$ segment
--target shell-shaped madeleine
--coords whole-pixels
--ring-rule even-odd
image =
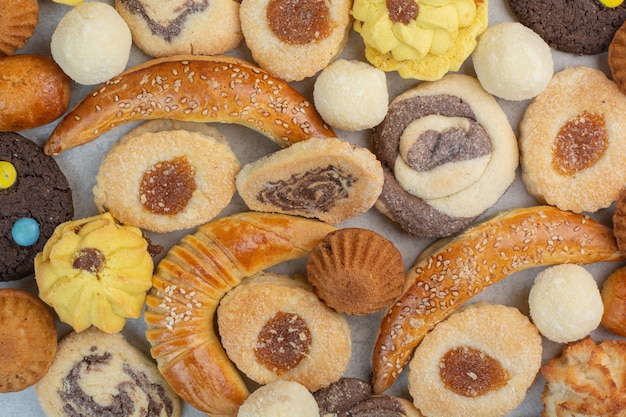
[[[0,56],[6,56],[13,55],[19,49],[23,47],[32,36],[38,23],[38,18],[39,6],[37,0],[19,0],[11,2],[5,2],[6,6],[0,6],[0,14],[2,17],[2,26],[0,29]]]

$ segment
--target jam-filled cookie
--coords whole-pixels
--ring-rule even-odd
[[[488,23],[488,0],[446,0],[434,2],[417,0],[390,0],[383,2],[376,0],[355,0],[352,9],[352,13],[355,19],[354,29],[359,32],[365,44],[365,53],[367,60],[375,66],[385,71],[398,71],[401,77],[433,81],[439,79],[449,71],[458,71],[463,63],[476,47],[478,36],[486,30]]]
[[[215,55],[227,52],[237,47],[243,38],[239,16],[239,1],[233,0],[115,0],[115,8],[129,26],[134,43],[147,54],[154,57],[159,57],[188,54],[199,55]]]
[[[519,21],[530,28],[538,34],[552,47],[561,51],[582,55],[592,55],[606,52],[613,35],[626,19],[626,4],[621,4],[616,7],[611,7],[607,4],[612,2],[604,0],[576,0],[572,1],[552,0],[508,0],[508,4]]]
[[[208,134],[207,128],[197,129],[182,124],[183,129],[166,128],[162,130],[152,126],[146,128],[141,126],[125,135],[103,158],[93,191],[96,205],[101,212],[110,211],[119,221],[147,230],[158,232],[166,232],[194,227],[210,220],[229,204],[235,191],[235,177],[240,167],[239,161],[226,141]]]
[[[347,0],[242,0],[240,8],[241,26],[246,43],[252,54],[253,58],[261,68],[286,81],[297,81],[314,75],[329,64],[341,51],[346,43],[352,20],[350,13],[352,2]]]
[[[501,417],[513,410],[523,401],[539,370],[542,358],[542,338],[532,322],[516,308],[483,302],[469,305],[439,324],[425,337],[417,348],[409,366],[408,385],[414,404],[421,412],[430,417],[446,417],[450,416],[467,417],[479,416],[488,417]]]
[[[519,125],[520,133],[519,142],[521,157],[522,178],[529,193],[542,202],[575,212],[593,212],[612,205],[626,185],[626,164],[621,160],[626,153],[626,122],[623,116],[626,112],[626,98],[613,81],[609,80],[603,72],[589,67],[571,67],[556,73],[544,91],[534,98],[528,106]]]
[[[59,343],[56,357],[49,371],[36,385],[36,395],[43,410],[49,417],[70,417],[74,416],[93,417],[109,416],[140,417],[146,416],[163,417],[178,417],[181,413],[180,399],[170,388],[158,371],[156,364],[134,346],[130,344],[121,333],[108,334],[92,328],[79,333],[73,332],[65,336]]]
[[[383,190],[375,207],[398,223],[409,233],[418,237],[437,237],[451,235],[466,227],[485,211],[496,203],[513,182],[518,164],[517,140],[505,114],[493,96],[484,90],[476,78],[460,74],[448,74],[439,81],[423,82],[395,98],[390,104],[387,115],[381,124],[374,128],[372,138],[373,151],[382,163],[385,177]]]
[[[266,384],[276,380],[289,380],[298,382],[311,391],[319,389],[338,379],[346,371],[351,355],[351,342],[350,329],[345,318],[332,310],[319,300],[306,283],[283,275],[262,273],[245,280],[237,287],[228,292],[221,301],[217,311],[217,321],[223,347],[236,366],[252,380],[261,384]]]
[[[71,219],[74,214],[72,192],[66,177],[54,159],[45,155],[41,147],[32,141],[14,132],[0,132],[0,227],[2,231],[0,235],[0,281],[18,280],[32,274],[34,270],[33,263],[36,254],[41,251],[57,225]]]

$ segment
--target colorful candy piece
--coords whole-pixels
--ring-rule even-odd
[[[23,246],[30,246],[37,242],[39,238],[40,234],[40,230],[39,225],[36,220],[28,217],[20,219],[14,223],[12,230],[12,238],[18,245]]]

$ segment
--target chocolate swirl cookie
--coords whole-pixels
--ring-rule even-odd
[[[94,327],[79,333],[73,332],[63,338],[59,343],[56,357],[49,371],[36,385],[36,393],[42,408],[47,416],[62,417],[82,416],[149,417],[179,417],[181,412],[180,400],[163,379],[154,363],[133,346],[119,333],[104,333]]]
[[[476,79],[467,75],[449,74],[439,81],[422,83],[394,99],[383,122],[374,129],[372,139],[374,152],[383,165],[385,178],[383,189],[375,207],[398,223],[410,234],[419,237],[439,237],[451,235],[466,227],[497,201],[512,183],[518,163],[518,151],[516,138],[506,116],[493,97],[484,91]]]

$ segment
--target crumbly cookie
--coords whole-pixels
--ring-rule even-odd
[[[381,124],[374,128],[372,138],[373,151],[383,165],[385,176],[383,190],[375,207],[398,223],[409,233],[418,237],[435,237],[451,235],[469,225],[481,214],[496,203],[514,180],[518,163],[517,140],[505,114],[493,96],[484,90],[476,78],[460,74],[448,74],[439,81],[424,82],[398,96],[391,102],[387,115]]]
[[[0,253],[0,281],[18,280],[32,274],[34,270],[33,261],[36,254],[42,250],[47,240],[53,233],[57,225],[71,219],[74,214],[72,191],[64,174],[53,158],[45,155],[41,147],[16,132],[0,132],[0,199],[2,206],[0,213]]]
[[[626,4],[622,4],[616,7],[607,7],[599,0],[577,0],[565,2],[561,0],[508,0],[508,4],[519,21],[530,28],[542,37],[550,46],[562,51],[582,55],[590,55],[599,54],[606,51],[613,36],[616,31],[626,19]]]
[[[350,329],[345,318],[332,310],[321,302],[306,283],[283,275],[262,273],[245,280],[237,287],[229,291],[222,299],[217,311],[217,321],[222,344],[229,357],[242,372],[257,383],[266,384],[276,380],[288,380],[298,382],[311,391],[319,389],[338,379],[346,371],[351,355],[351,342]]]
[[[441,2],[394,0],[383,2],[375,0],[355,0],[351,11],[355,19],[354,29],[362,36],[365,46],[365,56],[370,63],[385,71],[397,71],[401,77],[432,81],[437,80],[450,71],[458,71],[463,63],[472,52],[476,46],[478,36],[484,32],[488,25],[488,0],[449,0]]]
[[[69,417],[79,415],[85,417],[99,417],[106,415],[177,417],[181,415],[181,406],[179,398],[171,389],[160,374],[155,363],[127,341],[121,333],[108,334],[93,328],[78,333],[73,332],[65,336],[59,343],[56,357],[49,371],[36,385],[36,394],[43,410],[49,417]]]
[[[540,370],[541,374],[546,380],[542,398],[544,405],[541,417],[550,417],[564,415],[622,417],[626,412],[626,385],[624,377],[624,357],[626,357],[626,342],[622,340],[606,340],[596,343],[590,336],[582,340],[565,346],[560,356],[551,359]]]
[[[278,417],[287,416],[310,417],[320,417],[319,409],[313,395],[301,384],[297,382],[284,380],[276,380],[253,391],[240,407],[237,413],[237,417]]]
[[[133,40],[139,48],[152,57],[160,57],[189,54],[198,55],[215,55],[227,52],[238,46],[243,38],[239,15],[239,2],[231,0],[115,0],[115,8],[128,25],[132,33]]]
[[[242,31],[247,45],[259,66],[270,73],[286,81],[298,81],[312,76],[325,67],[342,51],[351,27],[350,9],[352,4],[351,0],[333,0],[329,1],[317,0],[242,0],[240,10]]]
[[[528,318],[513,307],[482,302],[466,306],[435,327],[418,346],[410,363],[408,376],[409,390],[415,405],[421,412],[430,417],[448,417],[453,415],[460,417],[501,417],[513,410],[523,401],[541,366],[542,354],[542,342],[540,334]]]
[[[1,288],[0,294],[0,350],[0,392],[13,392],[20,391],[34,384],[44,376],[53,362],[57,349],[57,334],[54,318],[49,308],[37,297],[22,290],[6,288]]]
[[[101,212],[109,211],[122,223],[157,232],[166,232],[193,227],[210,220],[228,205],[235,191],[235,177],[241,166],[228,144],[202,133],[185,130],[172,130],[156,131],[154,126],[129,133],[113,146],[102,161],[93,191],[96,205]]]
[[[383,184],[383,171],[380,163],[371,151],[337,138],[312,138],[297,143],[268,155],[243,167],[236,178],[236,189],[250,210],[289,214],[318,219],[334,224],[362,214],[373,207],[382,190]]]
[[[519,140],[522,175],[527,191],[541,202],[556,206],[561,209],[577,212],[593,212],[611,205],[626,186],[626,165],[620,160],[626,153],[626,121],[623,116],[626,112],[626,98],[613,81],[609,80],[603,72],[589,67],[579,66],[567,68],[555,74],[546,89],[532,100],[525,111],[519,125]]]
[[[5,56],[12,55],[18,50],[24,46],[32,36],[39,21],[39,5],[38,0],[2,0],[0,3],[0,56]]]

